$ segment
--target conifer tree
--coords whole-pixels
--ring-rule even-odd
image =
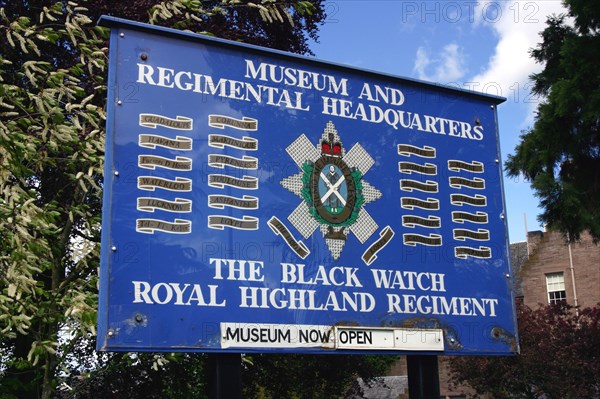
[[[600,63],[600,9],[596,3],[583,0],[565,0],[569,15],[553,16],[548,19],[547,26],[541,35],[542,41],[531,53],[533,58],[544,66],[543,70],[531,77],[534,83],[533,91],[544,100],[538,105],[534,126],[522,135],[514,153],[508,157],[506,168],[509,175],[514,177],[523,176],[529,181],[540,200],[543,211],[539,218],[541,222],[562,232],[572,240],[577,239],[582,231],[589,230],[595,239],[600,239],[600,75],[597,70]]]

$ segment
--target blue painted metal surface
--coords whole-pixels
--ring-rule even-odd
[[[185,33],[104,17],[100,23],[111,27],[108,110],[99,317],[98,349],[137,351],[269,351],[318,353],[367,351],[420,353],[419,346],[387,342],[387,331],[442,331],[443,347],[433,354],[510,354],[517,350],[497,126],[496,107],[503,99],[443,87]],[[333,326],[357,327],[339,334]],[[372,332],[382,332],[381,340],[370,341]]]

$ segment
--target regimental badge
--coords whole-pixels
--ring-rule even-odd
[[[360,144],[356,143],[350,150],[346,151],[339,135],[332,122],[328,122],[321,137],[315,145],[303,134],[287,147],[286,151],[302,171],[281,181],[282,186],[297,195],[303,200],[287,219],[306,238],[310,237],[318,228],[322,234],[334,260],[339,259],[348,236],[351,232],[363,245],[379,227],[365,209],[365,205],[382,197],[381,192],[362,178],[374,164],[374,160]]]

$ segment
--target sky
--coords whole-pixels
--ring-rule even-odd
[[[389,0],[335,0],[325,2],[327,17],[321,29],[319,42],[310,45],[317,59],[348,65],[353,67],[427,81],[504,97],[506,101],[498,107],[498,115],[502,161],[514,151],[522,132],[532,126],[537,105],[542,100],[530,92],[532,84],[528,77],[543,68],[530,57],[530,52],[541,40],[539,33],[544,29],[547,16],[566,12],[560,0],[526,1],[505,0],[501,1],[411,1]],[[541,212],[538,199],[534,196],[528,182],[521,178],[504,177],[504,183],[510,242],[525,241],[525,232],[544,229],[536,218]]]

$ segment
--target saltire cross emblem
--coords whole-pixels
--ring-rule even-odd
[[[353,234],[363,245],[379,227],[363,206],[382,197],[381,192],[362,178],[374,164],[374,160],[358,142],[347,152],[343,146],[342,141],[333,123],[328,122],[317,144],[314,144],[303,134],[287,147],[286,151],[298,166],[301,171],[282,180],[280,184],[303,200],[287,218],[306,240],[318,229],[324,238],[330,253],[334,260],[339,259],[348,235]]]

